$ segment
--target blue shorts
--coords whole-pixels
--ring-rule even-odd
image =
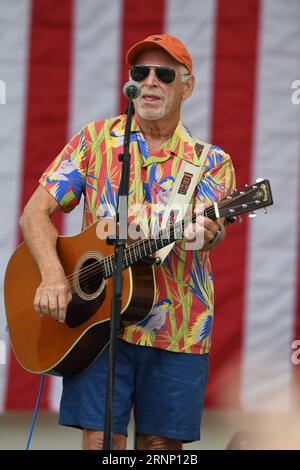
[[[115,381],[115,386],[113,410],[113,432],[127,436],[127,429],[133,405],[137,434],[148,434],[166,437],[186,442],[200,440],[200,427],[208,369],[208,354],[193,354],[173,352],[150,347],[134,345],[119,339]],[[107,347],[91,366],[80,374],[63,380],[63,391],[60,408],[59,424],[83,429],[104,430],[107,365],[109,348]]]

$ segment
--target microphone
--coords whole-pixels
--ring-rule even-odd
[[[139,97],[141,93],[141,89],[140,85],[136,82],[132,80],[131,80],[127,82],[126,82],[123,87],[123,92],[124,96],[128,99],[135,99]]]

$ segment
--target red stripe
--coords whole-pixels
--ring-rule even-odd
[[[256,68],[260,0],[245,0],[237,5],[235,0],[219,0],[217,6],[213,103],[212,142],[231,154],[236,171],[238,189],[250,181],[253,135]],[[241,358],[243,333],[243,316],[246,290],[245,279],[247,263],[247,217],[243,223],[228,228],[228,237],[222,246],[218,248],[212,256],[213,269],[215,282],[215,317],[209,381],[207,397],[207,406],[239,406]]]
[[[73,0],[32,0],[31,36],[30,40],[29,67],[24,152],[20,211],[22,211],[26,203],[37,186],[39,177],[50,162],[65,145],[68,134],[68,120],[71,54],[73,7]],[[39,378],[22,370],[11,353],[10,357],[6,405],[7,409],[21,409],[32,408],[35,402]],[[40,408],[47,408],[47,391],[49,383],[45,381]],[[55,221],[56,226],[61,233],[62,227],[62,214],[58,214]]]
[[[126,53],[131,46],[137,42],[142,40],[148,36],[154,34],[160,34],[164,32],[165,24],[164,18],[165,10],[165,0],[154,0],[147,2],[142,2],[139,0],[123,0],[123,17],[121,43],[121,56],[120,54],[121,66],[120,68],[121,72],[120,95],[119,101],[120,105],[119,113],[123,113],[126,107],[126,100],[122,93],[123,84],[128,81],[128,72],[129,68],[125,61]]]

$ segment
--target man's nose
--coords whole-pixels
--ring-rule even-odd
[[[157,86],[158,83],[157,82],[158,80],[155,73],[155,69],[151,67],[149,75],[147,77],[144,82],[146,86]]]

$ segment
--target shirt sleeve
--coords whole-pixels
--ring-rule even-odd
[[[60,205],[64,212],[70,212],[80,201],[81,195],[85,190],[85,185],[87,169],[87,164],[86,133],[84,128],[74,136],[56,158],[52,161],[39,180],[39,182],[56,200]]]
[[[197,186],[196,195],[196,203],[198,202],[212,204],[221,200],[232,193],[235,189],[236,185],[235,172],[232,161],[229,155],[219,148],[215,146],[211,148],[211,149],[207,157],[204,167],[204,172],[200,181]]]

